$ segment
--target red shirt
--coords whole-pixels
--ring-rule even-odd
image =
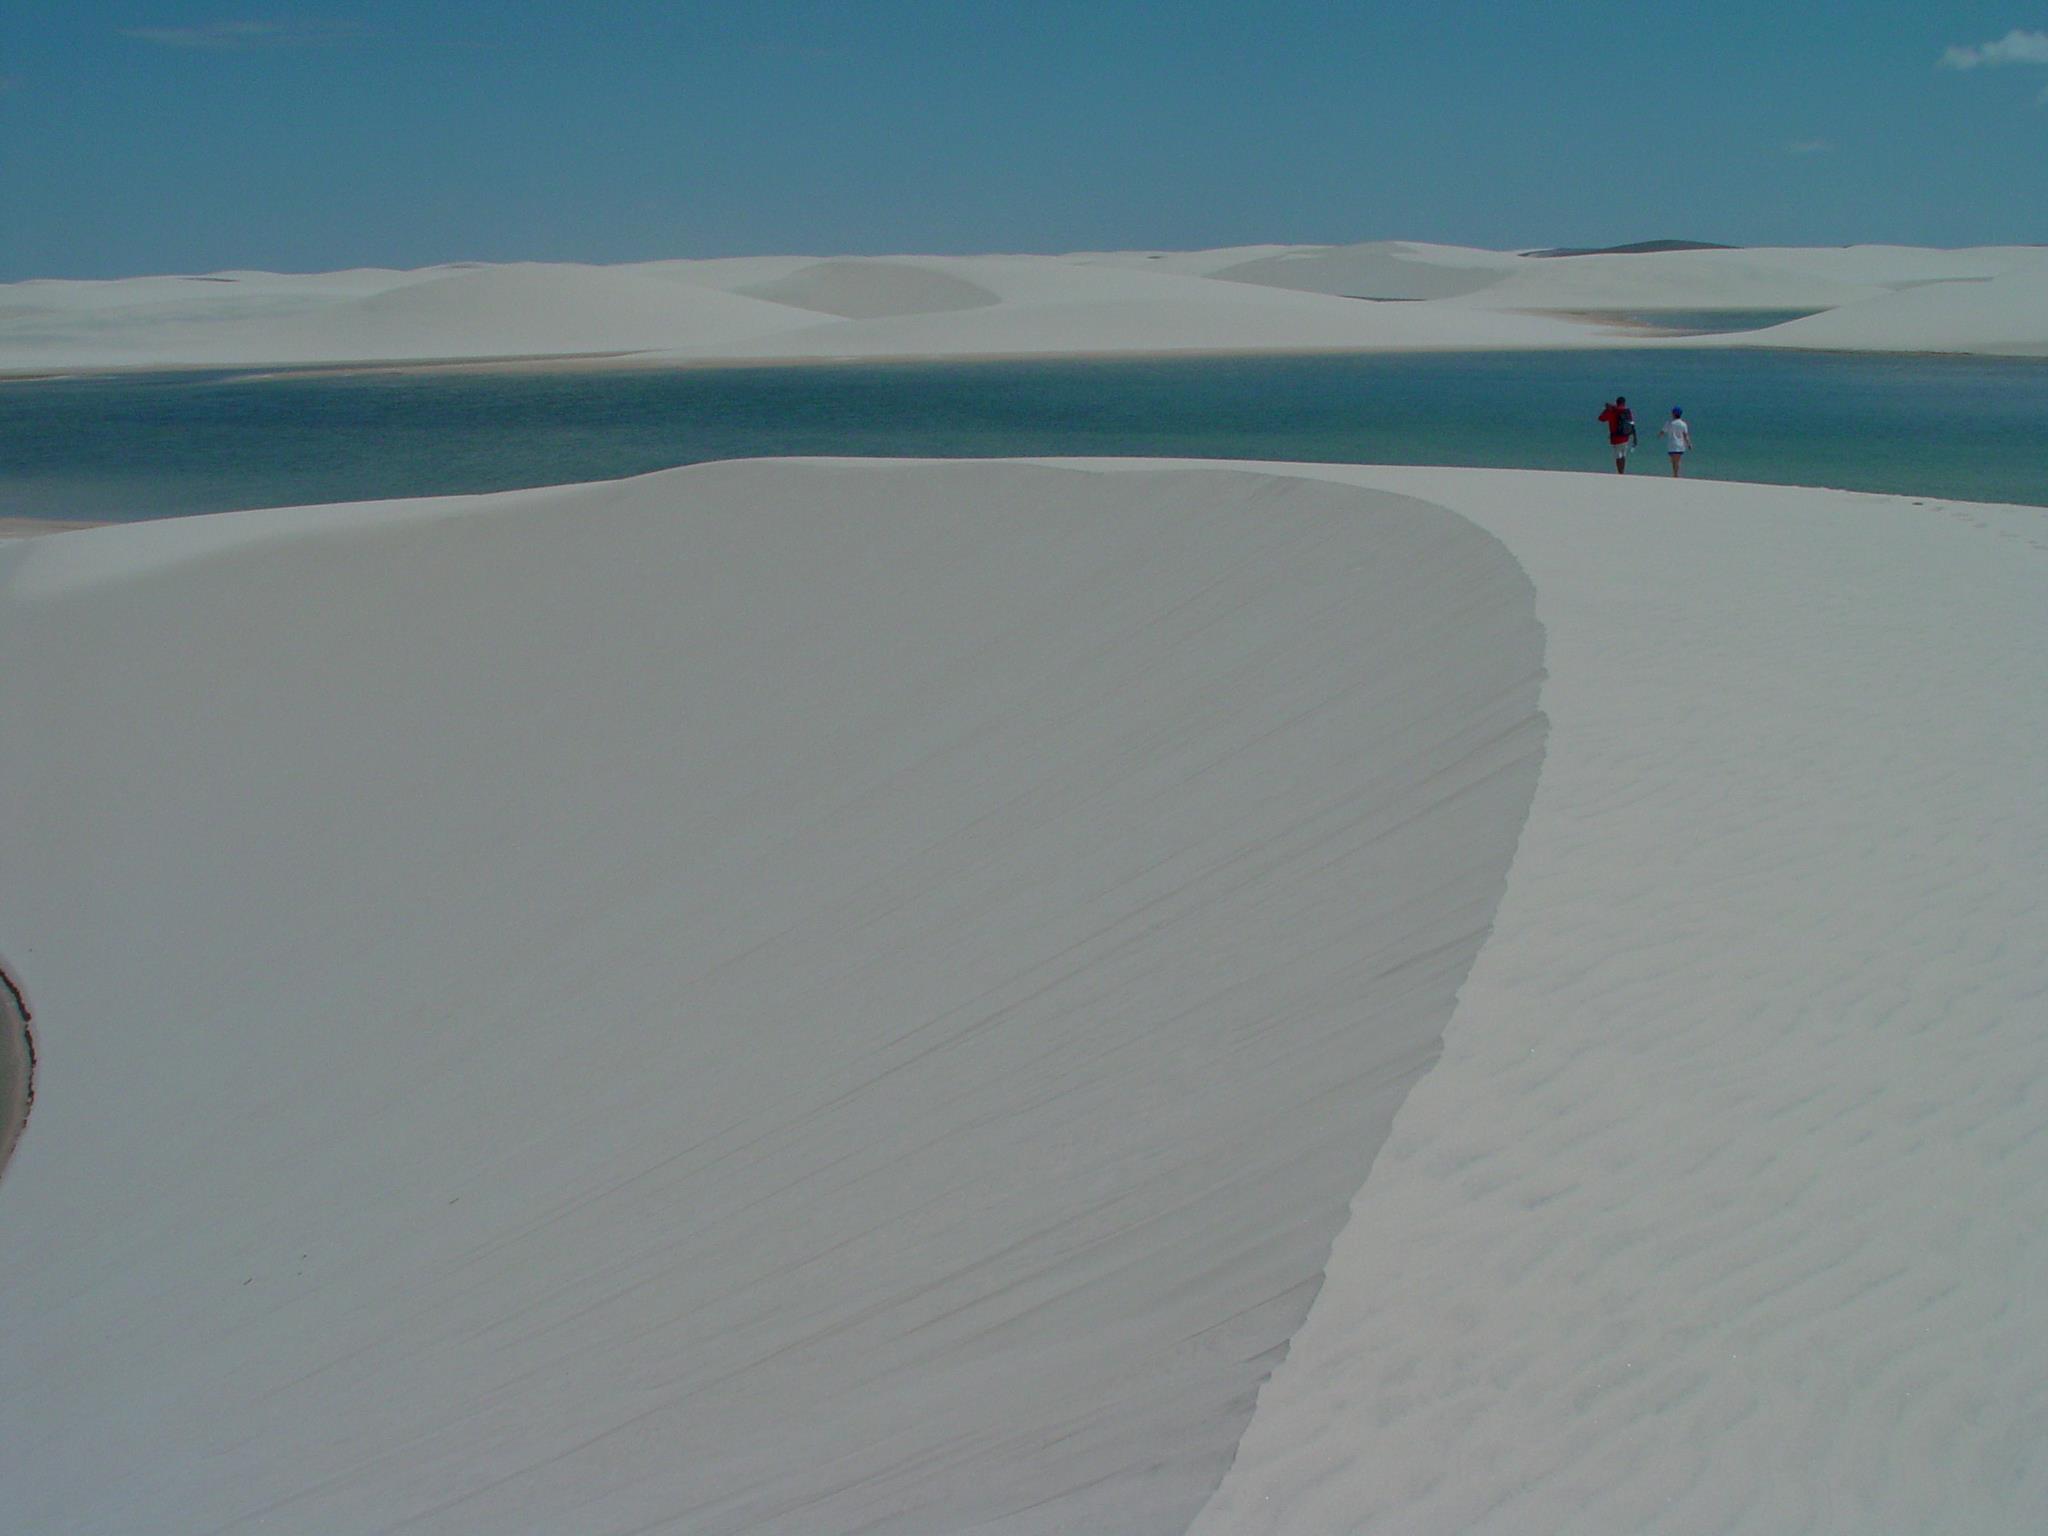
[[[1609,426],[1611,444],[1618,445],[1628,441],[1635,435],[1632,411],[1625,407],[1608,404],[1599,415],[1598,420]]]

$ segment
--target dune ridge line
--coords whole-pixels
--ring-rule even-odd
[[[1667,311],[1826,311],[1811,321],[1719,338],[1714,345],[2048,355],[2048,250],[2030,247],[1711,248],[1548,257],[1392,240],[1338,246],[1245,248],[1213,251],[819,258],[780,256],[654,261],[622,266],[528,263],[313,274],[242,273],[0,285],[0,374],[50,375],[113,368],[385,366],[544,358],[576,368],[808,360],[1652,347],[1691,344],[1692,337],[1637,335],[1615,317]]]
[[[1427,1071],[1504,885],[1543,756],[1543,636],[1529,579],[1499,540],[1428,500],[1230,467],[1107,474],[1035,464],[751,461],[550,492],[102,529],[0,550],[1,776],[42,787],[0,846],[37,949],[42,1004],[63,997],[70,1090],[39,1112],[35,1177],[10,1180],[10,1214],[46,1233],[38,1254],[0,1248],[0,1475],[18,1519],[77,1528],[626,1529],[665,1523],[699,1532],[1183,1530],[1218,1484],[1403,1098]],[[133,1274],[181,1319],[140,1342],[118,1299]],[[63,666],[106,694],[89,712],[34,684]],[[168,1028],[191,1045],[172,1063],[136,1051]],[[54,1451],[85,1435],[108,1450],[90,1469]],[[129,1411],[204,1392],[205,1415]]]

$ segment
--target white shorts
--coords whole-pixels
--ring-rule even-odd
[[[1632,453],[1633,442],[1627,440],[1617,443],[1611,444],[1613,455],[1618,459],[1626,458]]]

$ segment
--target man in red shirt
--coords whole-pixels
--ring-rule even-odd
[[[1605,406],[1597,420],[1608,426],[1610,443],[1614,453],[1617,473],[1625,473],[1628,458],[1636,439],[1636,427],[1632,411],[1626,403],[1626,396],[1619,396]]]

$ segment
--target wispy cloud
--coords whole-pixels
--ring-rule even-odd
[[[2003,39],[1976,45],[1955,45],[1948,48],[1939,61],[1942,66],[1960,70],[1972,70],[1980,67],[2018,64],[2048,65],[2048,32],[2013,29]]]
[[[232,51],[329,45],[362,40],[368,33],[354,23],[320,23],[243,20],[174,27],[132,27],[119,29],[125,37],[166,47],[218,51]]]
[[[1824,139],[1815,138],[1789,141],[1785,147],[1787,153],[1796,156],[1813,156],[1832,152],[1835,147],[1832,142]]]

